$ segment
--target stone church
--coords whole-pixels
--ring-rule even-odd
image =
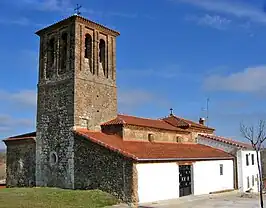
[[[111,193],[126,202],[147,202],[175,198],[191,194],[204,194],[217,191],[235,189],[236,174],[234,167],[235,157],[227,152],[205,145],[197,143],[197,135],[214,135],[215,129],[205,126],[202,118],[198,123],[184,119],[171,114],[159,119],[151,119],[117,114],[116,57],[116,39],[120,33],[78,15],[74,15],[41,30],[36,33],[40,38],[40,47],[37,112],[36,132],[29,133],[4,139],[7,149],[7,176],[6,183],[7,187],[56,187],[68,189],[98,189]],[[207,186],[204,182],[208,181],[211,185]]]

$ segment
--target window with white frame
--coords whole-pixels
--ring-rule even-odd
[[[254,155],[253,153],[251,156],[251,162],[253,166],[255,164]]]
[[[246,154],[246,166],[249,166],[249,156],[250,155]]]
[[[250,184],[249,175],[247,178],[247,188],[249,189],[250,188]]]
[[[255,184],[255,177],[256,176],[252,175],[252,188]]]
[[[220,175],[223,175],[223,164],[220,164]]]

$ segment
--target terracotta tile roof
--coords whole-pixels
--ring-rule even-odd
[[[227,138],[222,137],[214,135],[205,135],[199,134],[199,136],[205,138],[213,140],[220,142],[221,142],[231,145],[242,148],[248,148],[248,149],[252,148],[252,144],[251,146],[250,144],[238,141]]]
[[[23,135],[13,136],[8,138],[2,141],[6,142],[11,141],[25,140],[32,139],[34,140],[36,137],[36,132],[30,132],[32,133],[21,134]]]
[[[113,135],[108,135],[101,132],[93,132],[86,129],[78,129],[74,131],[76,135],[78,135],[100,145],[113,151],[119,152],[121,154],[125,156],[139,161],[144,160],[184,160],[217,159],[232,159],[233,156],[220,150],[216,149],[206,146],[198,144],[191,144],[171,143],[155,142],[129,141],[123,141],[120,137]]]
[[[203,129],[207,129],[213,131],[216,129],[209,127],[203,125],[190,120],[185,119],[180,117],[178,117],[174,115],[161,119],[168,123],[174,126],[181,128],[185,128],[194,127]]]
[[[177,131],[185,133],[191,133],[188,131],[184,130],[180,128],[175,127],[162,120],[157,119],[153,119],[143,118],[133,116],[125,115],[118,115],[116,118],[107,122],[102,124],[102,126],[111,125],[125,125],[125,124],[138,126],[154,128],[165,130]]]

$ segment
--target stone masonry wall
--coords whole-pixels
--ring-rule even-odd
[[[73,134],[71,131],[74,125],[74,71],[75,31],[75,23],[68,23],[68,24],[52,30],[41,36],[40,68],[38,88],[37,117],[36,155],[36,186],[46,186],[66,188],[74,188],[74,165],[73,154],[74,139]],[[66,70],[59,74],[59,50],[60,48],[59,43],[62,32],[67,33],[68,39],[68,54],[66,60],[67,65]],[[55,61],[54,68],[48,71],[53,75],[46,78],[46,73],[48,69],[47,58],[48,54],[48,50],[47,46],[50,38],[55,38],[56,42]]]
[[[33,140],[29,140],[25,141],[11,141],[7,142],[7,168],[6,166],[7,174],[6,183],[7,187],[31,187],[35,186],[35,162],[36,156],[35,158],[36,148],[35,141]]]
[[[106,32],[100,32],[96,29],[91,29],[84,23],[76,23],[75,50],[75,113],[75,126],[79,126],[94,130],[100,130],[100,124],[115,118],[117,115],[117,100],[116,77],[116,67],[115,63],[116,59],[116,51],[115,38]],[[93,53],[92,54],[92,62],[91,66],[88,65],[84,56],[85,50],[85,42],[86,34],[89,34],[92,38]],[[107,67],[108,75],[104,75],[99,58],[99,42],[102,38],[106,43],[105,66]],[[93,70],[89,69],[93,66]],[[94,73],[90,72],[94,70]]]
[[[116,41],[113,33],[97,24],[93,24],[77,16],[74,16],[37,33],[40,37],[39,81],[38,86],[37,119],[36,154],[36,180],[37,186],[49,186],[74,189],[74,137],[71,130],[76,127],[84,127],[94,130],[100,130],[100,123],[113,119],[117,116],[116,72]],[[90,34],[93,41],[93,51],[91,60],[85,60],[85,40],[86,34]],[[105,63],[100,63],[99,56],[99,44],[100,40],[105,41],[105,57],[101,56]],[[66,40],[67,53],[62,53],[62,34],[65,37],[63,43]],[[66,56],[66,60],[62,60],[62,55]],[[107,67],[103,70],[102,65]]]
[[[97,144],[91,142],[82,138],[76,138],[75,141],[75,189],[99,189],[103,191],[108,192],[112,194],[122,200],[126,202],[132,202],[132,200],[136,199],[136,190],[133,190],[133,172],[133,162],[129,159],[125,158],[119,154],[109,150]],[[136,181],[136,175],[134,175],[134,181]]]
[[[162,130],[154,128],[143,127],[128,125],[123,128],[123,140],[133,140],[148,141],[148,135],[151,134],[153,135],[154,141],[159,141],[178,142],[194,142],[193,138],[192,140],[191,134],[182,134],[171,131]],[[176,140],[178,139],[179,141]]]

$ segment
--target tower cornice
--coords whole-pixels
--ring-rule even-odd
[[[119,32],[104,26],[100,24],[87,19],[81,16],[77,15],[73,15],[69,17],[51,25],[40,30],[35,33],[36,34],[39,36],[41,36],[47,32],[54,29],[59,28],[65,25],[67,25],[71,22],[79,22],[87,25],[100,31],[105,33],[116,37],[120,35],[120,33]]]

